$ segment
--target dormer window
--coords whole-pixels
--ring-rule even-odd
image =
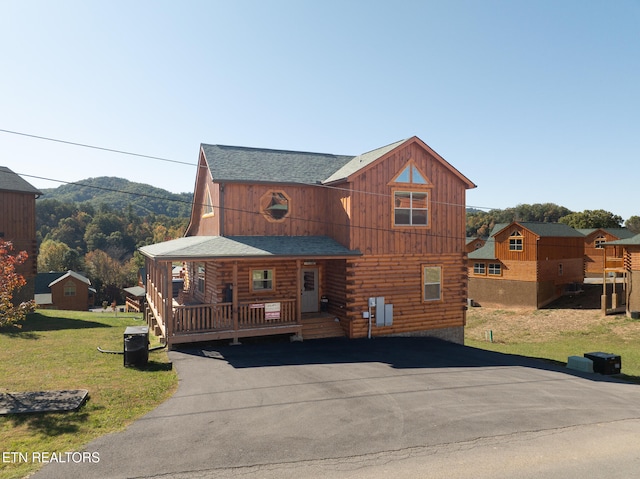
[[[267,220],[275,222],[283,221],[290,213],[290,199],[284,191],[276,190],[278,191],[271,190],[261,197],[261,212]]]
[[[510,235],[509,242],[509,250],[512,251],[522,251],[523,249],[523,237],[521,232],[517,230],[516,230]]]

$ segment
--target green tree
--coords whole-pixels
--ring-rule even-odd
[[[40,247],[37,260],[37,268],[39,272],[60,271],[66,271],[65,258],[70,250],[69,246],[62,242],[53,240],[45,240]]]
[[[586,210],[580,213],[576,212],[563,217],[559,221],[559,222],[577,229],[602,228],[620,228],[623,220],[620,216],[604,210]]]
[[[636,234],[640,234],[640,216],[631,216],[625,223],[625,227],[631,231]]]

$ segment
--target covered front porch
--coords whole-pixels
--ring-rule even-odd
[[[604,268],[603,273],[603,290],[601,302],[602,314],[621,313],[626,313],[626,315],[636,319],[640,318],[640,291],[637,285],[640,278],[640,235],[633,236],[635,237],[603,243]],[[636,285],[634,289],[634,279]]]
[[[146,321],[170,347],[175,344],[226,339],[236,343],[243,337],[288,334],[297,339],[304,339],[305,317],[340,324],[344,303],[344,289],[340,285],[347,258],[361,253],[348,250],[329,238],[323,237],[187,237],[141,248],[141,252],[146,258]],[[177,264],[182,268],[179,281],[172,280]]]

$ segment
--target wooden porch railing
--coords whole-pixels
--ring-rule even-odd
[[[624,265],[624,261],[623,258],[613,257],[606,257],[605,260],[605,268],[608,269],[622,269]]]
[[[232,307],[232,303],[221,303],[217,304],[209,304],[187,305],[176,306],[173,310],[173,326],[172,330],[174,334],[178,334],[186,332],[190,333],[220,330],[228,330],[233,329],[233,323],[231,311]]]
[[[233,322],[232,303],[219,303],[215,304],[180,305],[173,308],[173,322],[171,330],[174,336],[188,334],[214,332],[226,332],[235,331]],[[280,301],[256,303],[239,303],[238,308],[238,330],[257,329],[265,329],[297,323],[295,300],[280,300]]]
[[[283,324],[294,323],[297,321],[296,314],[296,305],[295,300],[281,300],[276,302],[254,303],[240,303],[239,308],[238,315],[239,316],[239,329],[268,327],[277,326]]]

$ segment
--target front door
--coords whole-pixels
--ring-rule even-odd
[[[313,312],[318,312],[318,269],[302,269],[302,274],[301,313]]]

